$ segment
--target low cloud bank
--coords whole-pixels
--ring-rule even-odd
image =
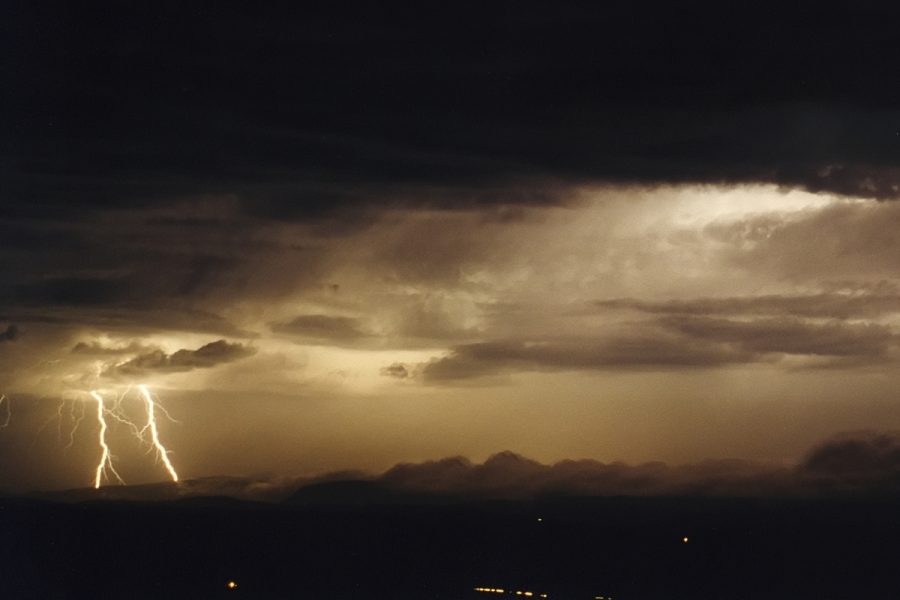
[[[399,464],[379,477],[378,481],[403,491],[513,498],[541,495],[607,496],[696,495],[729,496],[900,495],[900,434],[864,432],[837,436],[815,447],[800,464],[792,467],[738,460],[720,460],[677,466],[657,462],[635,465],[584,460],[564,460],[548,466],[510,452],[495,454],[481,464],[474,464],[461,456],[414,464]]]
[[[431,499],[451,501],[475,499],[525,499],[537,497],[669,496],[821,498],[835,497],[892,498],[900,496],[900,433],[863,432],[839,435],[814,447],[798,465],[788,466],[739,460],[716,460],[687,465],[670,465],[660,462],[633,465],[584,459],[543,464],[508,451],[495,454],[479,465],[461,456],[415,463],[401,463],[376,476],[350,471],[330,473],[316,477],[208,477],[181,482],[131,486],[108,486],[99,491],[79,490],[49,494],[53,499],[71,501],[95,499],[126,500],[179,500],[188,498],[221,496],[250,501],[351,505]]]

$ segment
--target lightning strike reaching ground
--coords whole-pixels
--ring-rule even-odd
[[[94,471],[93,485],[96,490],[104,481],[113,476],[122,486],[126,483],[114,466],[114,456],[111,452],[109,443],[110,425],[120,424],[126,426],[138,441],[149,446],[148,453],[155,450],[158,461],[162,463],[173,482],[179,482],[179,477],[169,457],[169,451],[160,440],[157,417],[157,410],[169,420],[177,423],[161,405],[157,403],[147,386],[142,384],[137,386],[143,401],[147,421],[142,427],[133,421],[123,406],[123,402],[133,388],[130,386],[108,404],[98,390],[89,391],[89,395],[96,403],[96,416],[99,427],[97,442],[100,449],[100,458]],[[71,399],[63,399],[54,415],[38,431],[38,435],[55,420],[57,421],[57,434],[61,444],[63,420],[71,424],[64,449],[68,450],[74,445],[76,432],[86,415],[85,404]],[[12,414],[10,397],[0,393],[0,410],[3,415],[0,419],[0,431],[10,424]]]
[[[144,430],[149,429],[151,436],[151,441],[157,452],[157,456],[161,459],[173,481],[178,482],[178,476],[168,457],[168,451],[161,443],[159,439],[155,413],[156,404],[146,386],[141,383],[138,387],[146,402],[148,420]]]
[[[106,437],[108,429],[106,416],[113,418],[116,422],[126,425],[140,442],[147,442],[145,434],[149,432],[149,442],[151,450],[156,449],[157,457],[164,465],[171,479],[176,483],[179,479],[177,473],[168,456],[169,452],[160,441],[155,409],[159,408],[168,418],[168,413],[156,403],[148,388],[144,385],[139,385],[138,388],[145,403],[147,419],[146,423],[141,429],[123,413],[121,405],[130,388],[116,398],[112,404],[112,408],[107,408],[100,393],[96,391],[89,392],[98,404],[98,422],[100,423],[99,444],[101,448],[101,458],[95,473],[94,487],[99,488],[102,480],[106,474],[107,469],[113,474],[120,483],[125,484],[119,473],[115,470]]]
[[[125,483],[113,466],[112,459],[106,439],[106,435],[108,428],[105,418],[105,410],[103,398],[97,391],[91,391],[90,394],[97,402],[97,417],[100,428],[98,437],[98,441],[102,451],[100,460],[96,468],[94,484],[95,490],[100,487],[102,479],[106,474],[107,467],[123,485]]]

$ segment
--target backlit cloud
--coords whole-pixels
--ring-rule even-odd
[[[107,369],[105,374],[112,375],[140,375],[155,372],[175,372],[209,368],[251,356],[257,351],[253,348],[237,343],[231,343],[224,340],[219,340],[199,347],[195,350],[181,349],[169,354],[157,349],[139,355],[131,359]]]

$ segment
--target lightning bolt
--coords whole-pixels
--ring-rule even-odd
[[[139,442],[149,446],[148,452],[155,450],[157,461],[162,463],[173,482],[179,482],[179,477],[169,457],[170,452],[161,442],[158,428],[157,411],[171,421],[177,423],[156,400],[146,385],[142,384],[137,386],[143,401],[147,421],[142,427],[132,420],[123,407],[123,401],[132,389],[131,385],[108,404],[99,390],[90,390],[89,395],[96,403],[96,417],[98,425],[98,434],[97,441],[100,451],[100,457],[94,472],[93,484],[95,489],[100,488],[101,484],[113,477],[122,485],[127,485],[113,464],[115,459],[111,451],[108,437],[110,430],[108,418],[115,423],[125,425]],[[72,424],[64,450],[70,449],[74,444],[76,432],[86,415],[85,403],[77,402],[77,412],[75,401],[63,400],[54,415],[38,430],[38,436],[53,420],[57,421],[58,437],[61,443],[61,431],[64,414],[68,416],[67,422]],[[9,426],[12,414],[10,397],[0,393],[0,409],[3,415],[0,422],[0,430]],[[70,403],[66,414],[66,403]]]
[[[170,476],[174,482],[178,482],[179,478],[168,456],[168,451],[162,444],[159,439],[158,431],[155,413],[156,404],[152,396],[146,386],[141,383],[138,387],[146,402],[147,418],[147,424],[142,431],[149,429],[153,446],[157,452],[157,456],[163,463]]]
[[[96,391],[91,391],[90,394],[97,402],[97,417],[100,429],[99,430],[98,442],[102,451],[100,460],[96,468],[95,474],[94,485],[95,489],[99,489],[102,479],[106,474],[107,467],[120,483],[126,484],[115,469],[112,462],[112,458],[106,438],[108,427],[105,418],[105,410],[104,401],[101,395]]]
[[[5,418],[4,422],[0,425],[0,429],[4,429],[9,425],[11,418],[11,402],[9,398],[4,394],[0,396],[0,406],[5,406]]]
[[[113,401],[112,408],[107,408],[101,395],[96,390],[89,393],[98,402],[98,411],[97,416],[100,427],[98,442],[101,449],[101,457],[95,472],[94,488],[98,488],[108,469],[121,484],[125,483],[113,466],[112,458],[106,438],[108,427],[106,420],[107,416],[127,426],[139,441],[146,442],[146,434],[149,433],[150,450],[156,450],[157,460],[161,461],[173,481],[178,483],[179,477],[169,458],[169,452],[160,440],[156,414],[157,407],[167,418],[171,419],[165,409],[156,402],[146,385],[137,385],[145,404],[147,422],[141,429],[123,413],[121,404],[131,388],[130,387]]]
[[[69,432],[69,440],[63,450],[69,450],[74,444],[75,438],[75,434],[84,418],[86,413],[84,403],[79,403],[71,402],[69,415],[72,426]],[[78,407],[79,413],[76,418],[76,406]]]

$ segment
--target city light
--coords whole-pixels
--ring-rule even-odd
[[[506,590],[502,588],[484,587],[475,587],[473,591],[484,593],[503,594],[507,594],[525,597],[532,597],[549,598],[549,594],[545,593],[541,593],[525,590]]]

